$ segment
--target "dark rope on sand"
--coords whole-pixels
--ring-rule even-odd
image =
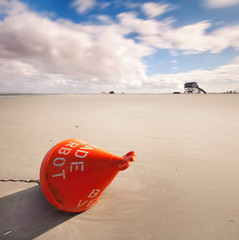
[[[40,185],[40,180],[32,180],[34,179],[26,180],[21,180],[17,179],[19,180],[15,179],[0,179],[0,182],[17,182],[32,183],[38,183],[36,184]]]

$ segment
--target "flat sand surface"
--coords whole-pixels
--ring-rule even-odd
[[[136,161],[126,170],[119,173],[94,207],[80,214],[72,214],[59,211],[50,205],[42,193],[39,185],[33,183],[9,182],[0,182],[0,239],[110,239],[134,239],[146,240],[150,239],[175,240],[239,240],[239,95],[182,95],[52,95],[0,96],[0,179],[39,179],[39,171],[43,157],[50,148],[62,140],[70,138],[79,138],[119,156],[133,150],[137,152]]]

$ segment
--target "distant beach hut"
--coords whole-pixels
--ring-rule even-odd
[[[197,83],[195,82],[187,82],[189,83],[185,83],[184,86],[184,93],[188,94],[192,93],[190,94],[198,93],[196,94],[203,92],[205,95],[206,93],[206,91],[199,87]]]

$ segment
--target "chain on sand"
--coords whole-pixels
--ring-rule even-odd
[[[40,180],[32,180],[34,179],[27,180],[13,179],[0,179],[0,182],[17,182],[32,183],[38,183],[36,184],[40,185]]]

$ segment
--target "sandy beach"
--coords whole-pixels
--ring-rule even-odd
[[[0,163],[0,179],[39,179],[39,173],[42,160],[47,151],[60,141],[70,138],[79,138],[119,156],[133,150],[137,153],[136,160],[127,170],[120,172],[95,206],[91,209],[80,214],[72,214],[59,211],[49,204],[38,185],[34,183],[10,182],[0,182],[0,239],[103,239],[130,239],[147,240],[151,239],[170,240],[239,240],[239,99],[239,95],[216,94],[180,95],[165,94],[159,95],[115,95],[38,95],[0,96]]]

